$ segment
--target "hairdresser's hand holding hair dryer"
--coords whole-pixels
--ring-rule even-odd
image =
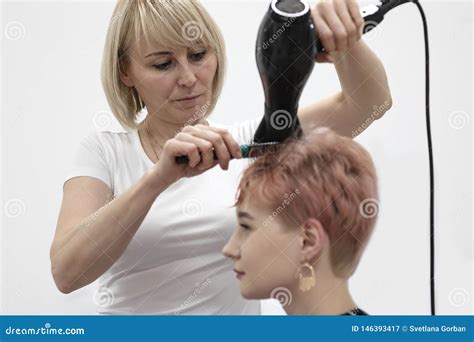
[[[291,237],[291,258],[287,260],[280,255],[281,273],[268,273],[260,286],[259,268],[273,253],[268,245],[260,251],[256,249],[266,231],[244,233],[249,237],[231,235],[238,224],[233,204],[240,175],[252,163],[241,156],[241,146],[252,142],[262,115],[256,115],[255,119],[229,125],[217,123],[209,119],[221,92],[226,64],[224,39],[215,22],[200,1],[119,0],[111,17],[104,48],[101,74],[104,91],[112,112],[123,127],[123,133],[105,129],[92,131],[81,140],[73,154],[73,165],[64,180],[63,199],[54,238],[50,251],[52,275],[59,291],[69,293],[95,282],[94,302],[100,314],[168,314],[257,315],[261,313],[259,298],[269,297],[268,289],[278,284],[292,288],[288,273],[299,266],[290,262],[313,261],[314,257],[322,254],[324,262],[313,264],[317,276],[326,277],[330,272],[329,265],[337,265],[337,277],[316,279],[317,299],[325,291],[330,291],[340,278],[353,268],[362,248],[348,235],[340,247],[352,250],[350,254],[337,255],[337,249],[328,249],[328,240],[341,233],[342,225],[333,228],[316,222],[307,230],[308,239],[301,239],[288,225],[272,236],[284,241]],[[298,110],[298,120],[308,136],[317,126],[327,126],[345,138],[347,142],[390,108],[391,100],[386,76],[381,62],[360,38],[361,17],[356,2],[345,0],[319,2],[310,12],[327,53],[315,56],[315,61],[334,62],[342,91]],[[364,153],[350,150],[328,172],[333,190],[353,177],[364,177],[366,188],[349,190],[347,201],[340,203],[328,214],[356,220],[353,194],[364,196],[375,189],[368,158]],[[354,305],[346,294],[341,302],[332,302],[334,306],[315,311],[307,310],[308,314],[326,313],[340,314]],[[262,217],[274,204],[265,201],[265,197],[256,196],[259,206],[238,208]],[[366,222],[358,226],[363,231],[355,233],[364,243],[372,224]],[[321,144],[330,150],[332,141],[337,146],[340,142],[337,138],[324,135]],[[237,282],[231,261],[227,257],[232,257],[240,271],[248,272]],[[313,213],[316,207],[293,213],[300,219]],[[302,153],[310,153],[312,146],[299,142]],[[361,160],[369,170],[367,178],[359,165]],[[280,184],[291,188],[298,179]],[[187,163],[177,163],[177,157],[187,157]],[[147,114],[142,122],[138,120],[143,110]],[[320,151],[312,152],[314,164]],[[381,108],[374,118],[373,106]],[[299,176],[308,178],[313,170],[305,170],[308,174]],[[296,307],[304,297],[296,296]],[[288,313],[301,312],[302,307]],[[319,186],[315,179],[310,186]],[[308,194],[301,185],[301,194]],[[221,253],[226,244],[226,256]],[[312,139],[316,147],[319,139]]]

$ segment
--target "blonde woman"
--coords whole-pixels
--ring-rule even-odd
[[[239,155],[239,144],[250,143],[261,117],[229,126],[209,120],[222,88],[225,71],[225,45],[220,30],[199,1],[136,0],[118,2],[110,22],[103,56],[102,82],[111,109],[126,132],[94,131],[83,138],[74,154],[74,163],[64,182],[63,200],[50,253],[52,274],[59,291],[68,294],[97,280],[98,313],[108,314],[260,314],[260,301],[240,298],[238,285],[233,280],[232,266],[220,252],[236,223],[232,206],[239,175],[249,162]],[[343,89],[335,95],[302,109],[298,114],[303,130],[324,123],[339,133],[350,136],[362,125],[380,117],[372,117],[373,105],[385,105],[379,115],[390,107],[390,95],[384,70],[379,60],[360,39],[361,18],[356,3],[341,0],[320,3],[311,10],[329,54],[317,56],[318,62],[333,60]],[[175,164],[175,156],[188,155],[190,162],[183,165]],[[145,120],[138,122],[139,112],[146,110]],[[213,161],[213,150],[219,159]]]
[[[376,172],[372,159],[364,148],[351,139],[340,136],[328,129],[318,128],[300,140],[290,141],[281,151],[261,157],[246,169],[240,182],[236,205],[239,224],[223,250],[224,255],[232,259],[235,273],[239,280],[241,295],[248,300],[271,298],[279,299],[288,315],[367,315],[366,311],[357,305],[350,292],[348,280],[354,273],[375,226],[378,209],[378,196]]]

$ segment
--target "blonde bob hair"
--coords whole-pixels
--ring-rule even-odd
[[[145,106],[136,89],[128,87],[120,80],[120,69],[130,62],[130,50],[134,43],[144,38],[148,45],[156,43],[167,48],[186,48],[198,45],[204,45],[213,50],[217,58],[217,68],[213,83],[212,96],[211,102],[207,104],[203,115],[206,119],[214,109],[223,86],[226,65],[225,46],[224,40],[221,32],[217,25],[199,1],[195,0],[119,0],[114,10],[109,26],[103,54],[101,78],[106,97],[113,114],[124,128],[137,129],[139,113]]]

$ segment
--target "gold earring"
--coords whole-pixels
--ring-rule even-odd
[[[305,292],[309,290],[313,287],[315,286],[315,276],[313,267],[307,262],[306,262],[300,266],[297,273],[296,272],[295,278],[299,278],[299,289]],[[305,267],[309,269],[309,275],[305,275],[303,271]]]

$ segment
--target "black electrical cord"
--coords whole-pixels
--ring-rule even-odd
[[[431,315],[436,315],[435,296],[435,244],[434,213],[434,194],[435,190],[434,183],[434,169],[432,141],[431,134],[430,111],[430,66],[429,62],[430,60],[429,53],[428,34],[427,21],[423,9],[418,0],[413,0],[413,2],[417,7],[421,15],[423,23],[425,47],[425,95],[426,117],[427,141],[428,145],[429,163],[430,185],[430,293]]]
[[[418,0],[381,0],[380,4],[366,9],[363,13],[363,17],[365,21],[364,33],[368,32],[378,25],[384,18],[385,14],[397,7],[406,3],[411,2],[415,4],[419,10],[422,18],[424,34],[425,58],[425,97],[426,119],[427,138],[429,161],[430,191],[430,299],[431,315],[436,315],[435,296],[435,248],[434,195],[435,191],[434,186],[434,178],[433,153],[431,133],[430,112],[430,66],[428,30],[426,17],[423,9]],[[318,47],[323,48],[320,42]]]
[[[364,33],[370,31],[384,19],[384,15],[396,7],[405,3],[411,2],[415,4],[419,10],[422,18],[424,34],[425,58],[425,97],[426,119],[427,138],[429,161],[430,191],[430,299],[431,315],[436,315],[435,296],[435,250],[434,193],[434,170],[432,141],[431,134],[430,111],[430,66],[428,30],[426,17],[423,9],[418,0],[381,0],[381,3],[375,7],[370,8],[365,12],[364,19],[366,22],[364,29]]]

